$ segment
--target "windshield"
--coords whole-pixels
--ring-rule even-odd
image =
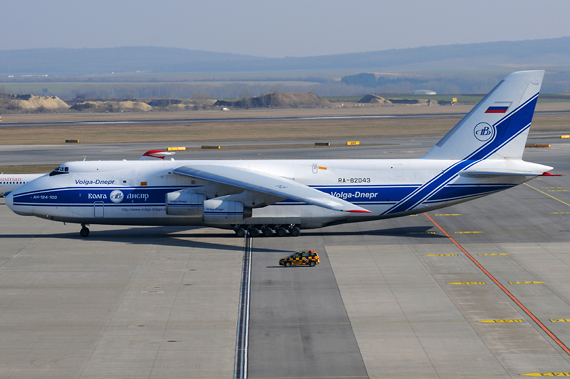
[[[58,175],[63,174],[68,174],[69,172],[69,167],[68,167],[64,165],[60,165],[52,171],[49,175],[50,176]]]

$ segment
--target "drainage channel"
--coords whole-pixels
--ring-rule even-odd
[[[242,270],[239,307],[239,312],[238,316],[235,355],[234,378],[239,379],[244,379],[248,377],[248,352],[249,330],[250,291],[251,277],[251,265],[252,245],[253,239],[247,231],[244,240],[244,252]]]

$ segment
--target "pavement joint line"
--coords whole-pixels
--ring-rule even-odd
[[[531,312],[486,269],[454,239],[437,223],[426,213],[424,213],[433,224],[446,236],[480,269],[513,301],[518,305],[520,309],[534,321],[560,348],[570,356],[570,349],[559,339]],[[537,190],[541,193],[543,191]],[[536,188],[529,186],[530,187],[536,189]]]
[[[524,185],[533,189],[547,196],[564,204],[570,207],[570,204],[559,199],[541,190],[530,185],[526,183],[524,183]]]
[[[252,262],[252,249],[253,239],[248,231],[244,237],[244,250],[241,279],[239,301],[235,351],[234,362],[234,373],[233,377],[237,379],[244,379],[248,378],[249,337],[250,317],[251,276]]]

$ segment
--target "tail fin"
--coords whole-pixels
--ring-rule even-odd
[[[449,132],[423,157],[427,159],[454,159],[458,160],[469,159],[479,160],[493,158],[521,159],[526,141],[544,74],[544,70],[514,72],[508,75]]]

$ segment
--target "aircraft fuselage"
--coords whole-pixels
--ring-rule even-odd
[[[429,193],[417,193],[415,203],[405,208],[398,207],[404,200],[457,162],[448,160],[404,159],[400,160],[369,159],[365,160],[303,160],[231,161],[128,161],[72,162],[62,165],[70,170],[57,175],[40,177],[9,199],[11,208],[20,215],[32,215],[57,221],[92,224],[145,225],[212,225],[223,228],[230,228],[237,224],[250,225],[298,225],[304,228],[316,228],[332,224],[395,217],[439,208],[510,188],[532,178],[534,176],[492,176],[485,178],[456,175]],[[340,212],[288,199],[279,199],[273,204],[256,203],[255,195],[240,200],[251,210],[251,216],[240,221],[210,222],[199,212],[192,214],[172,214],[168,209],[167,194],[179,191],[202,194],[208,199],[239,195],[244,189],[214,183],[173,173],[174,169],[182,165],[191,167],[198,164],[237,167],[287,178],[362,207],[372,212],[368,214]],[[529,169],[540,170],[546,167],[520,161]]]

